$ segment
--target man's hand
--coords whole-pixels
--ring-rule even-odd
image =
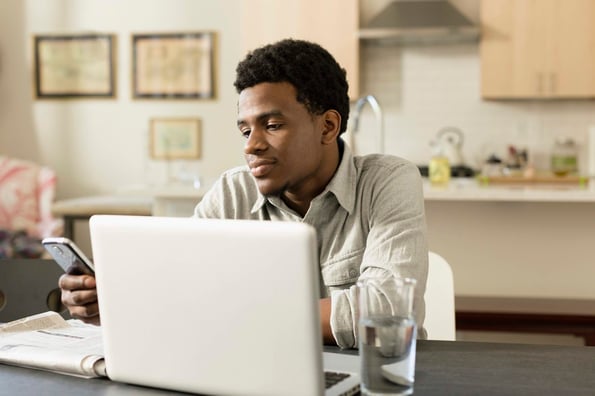
[[[72,317],[92,324],[99,325],[100,321],[95,278],[89,275],[77,275],[63,274],[59,280],[59,284],[62,294],[61,301],[68,309]]]

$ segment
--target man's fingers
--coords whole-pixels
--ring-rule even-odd
[[[97,294],[95,288],[90,290],[80,290],[76,291],[62,290],[62,303],[68,307],[72,306],[76,306],[85,305],[97,302]]]
[[[74,291],[77,290],[94,289],[96,286],[95,278],[91,276],[87,275],[73,275],[63,274],[59,279],[59,285],[61,289],[66,290],[70,290]]]
[[[71,317],[82,320],[87,323],[99,324],[100,320],[97,298],[97,294],[95,277],[87,275],[81,275],[63,274],[60,278],[58,283],[61,290],[61,301],[69,310]]]
[[[100,318],[99,313],[98,304],[90,304],[89,305],[72,307],[69,311],[71,317],[82,320],[83,322],[99,325],[100,323]]]

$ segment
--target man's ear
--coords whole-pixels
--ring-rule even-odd
[[[336,139],[340,132],[341,120],[341,115],[336,110],[328,110],[322,114],[323,132],[321,136],[323,144],[330,144],[335,143]]]

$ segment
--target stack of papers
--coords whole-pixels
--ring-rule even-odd
[[[49,311],[0,325],[0,363],[43,370],[89,378],[106,376],[105,365],[100,327],[83,323],[78,320],[64,320],[57,312]]]

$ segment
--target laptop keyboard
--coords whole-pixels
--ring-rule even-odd
[[[348,373],[342,373],[326,371],[324,372],[325,376],[325,385],[326,389],[328,389],[333,386],[350,376]]]

